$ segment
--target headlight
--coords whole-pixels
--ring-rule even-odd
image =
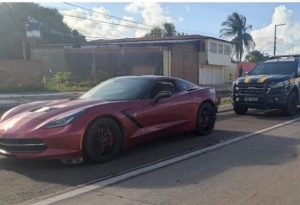
[[[3,113],[0,119],[1,122],[6,116],[12,112],[15,108],[13,108]]]
[[[277,82],[279,83],[274,83],[270,84],[270,88],[272,89],[277,88],[285,88],[289,86],[290,84],[289,80],[285,80],[287,81]]]
[[[62,127],[72,123],[75,120],[82,115],[85,111],[86,110],[80,110],[82,111],[78,111],[74,113],[71,113],[66,116],[61,117],[45,125],[45,128],[53,128]]]
[[[234,80],[236,81],[233,81],[232,86],[232,90],[236,89],[237,91],[238,89],[237,84],[238,86],[238,80]]]

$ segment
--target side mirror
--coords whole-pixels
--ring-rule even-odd
[[[171,96],[172,95],[170,91],[162,91],[160,92],[154,97],[153,102],[156,103],[162,98],[167,98]]]

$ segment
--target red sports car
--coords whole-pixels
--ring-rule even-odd
[[[184,80],[176,78],[159,76],[124,76],[110,79],[101,83],[77,99],[73,100],[64,100],[37,102],[21,105],[6,112],[0,120],[0,153],[7,156],[14,156],[18,158],[44,158],[59,159],[64,161],[73,160],[91,160],[95,162],[103,162],[115,157],[121,150],[138,142],[175,133],[190,131],[195,131],[200,135],[209,135],[213,130],[216,118],[216,95],[214,89],[200,87]]]

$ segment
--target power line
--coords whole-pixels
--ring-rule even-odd
[[[87,20],[97,22],[108,24],[120,26],[131,28],[138,29],[142,30],[151,31],[151,29],[142,28],[134,26],[119,24],[121,23],[116,23],[110,22],[99,20],[89,18],[81,17],[77,16],[69,15],[64,14],[64,17],[74,18],[83,20]]]
[[[76,38],[77,36],[72,35],[59,32],[55,31],[51,30],[53,31],[46,31],[46,30],[42,32],[54,34],[62,36],[73,37],[71,38]],[[96,36],[88,36],[83,34],[82,33],[83,37],[88,38],[100,39],[109,40],[113,40],[113,38],[104,37]]]
[[[155,26],[153,25],[151,25],[143,23],[136,21],[125,19],[115,16],[111,15],[101,12],[97,11],[84,7],[77,5],[71,3],[63,2],[64,4],[75,7],[80,8],[87,11],[94,13],[98,13],[105,16],[109,16],[108,17],[117,19],[128,22],[138,24],[137,26],[140,25],[150,27],[149,29],[145,28],[136,27],[134,26],[130,26],[132,27],[145,30],[151,31]],[[180,33],[180,31],[177,31],[177,33]],[[180,28],[178,29],[183,30],[185,29],[181,29]],[[122,25],[121,23],[120,25]]]
[[[86,8],[84,7],[69,3],[65,2],[62,3],[75,7],[80,8],[84,10],[91,11],[89,12],[97,13],[102,15],[107,16],[111,18],[120,19],[118,20],[126,21],[128,22],[137,24],[153,28],[153,25],[143,24],[145,23],[139,23],[141,22],[126,19],[111,15],[101,12],[95,11],[91,9]]]

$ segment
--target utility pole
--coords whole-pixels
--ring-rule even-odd
[[[275,24],[274,37],[274,50],[273,54],[275,57],[276,53],[276,39],[277,41],[276,33],[277,27],[280,26],[287,25],[284,23],[282,24]]]

